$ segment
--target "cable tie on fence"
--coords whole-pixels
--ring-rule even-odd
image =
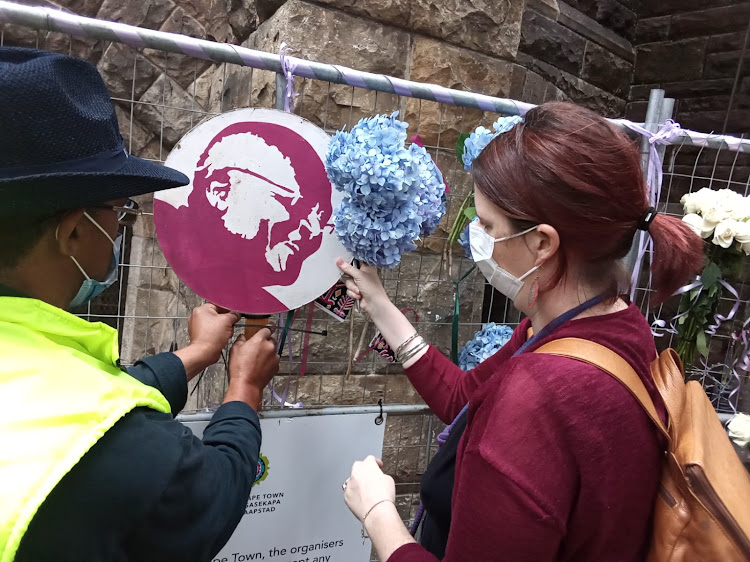
[[[279,52],[281,68],[286,81],[284,100],[284,111],[292,113],[294,112],[294,99],[296,96],[294,88],[294,72],[296,65],[287,54],[287,44],[283,41],[279,47]]]
[[[379,415],[376,417],[375,422],[376,425],[380,425],[383,424],[384,420],[383,403],[382,398],[378,400],[378,405],[380,409]]]

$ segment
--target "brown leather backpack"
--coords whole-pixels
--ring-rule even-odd
[[[665,403],[669,420],[665,428],[642,381],[626,360],[608,348],[593,342],[576,338],[564,338],[547,343],[535,351],[572,358],[596,366],[622,383],[638,401],[667,440],[668,448],[665,452],[659,493],[655,504],[652,539],[647,562],[750,562],[750,476],[739,459],[712,405],[699,383],[695,381],[685,383],[680,359],[672,349],[664,351],[651,365],[651,372],[657,388]]]

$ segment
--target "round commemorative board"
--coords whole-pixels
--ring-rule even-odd
[[[351,256],[336,238],[332,220],[333,212],[343,195],[333,188],[327,176],[324,161],[330,138],[323,130],[294,114],[268,109],[240,109],[212,118],[193,129],[180,141],[167,158],[166,165],[185,173],[191,181],[187,186],[158,192],[154,196],[154,218],[158,240],[168,262],[180,279],[198,295],[219,306],[249,314],[272,314],[297,308],[315,300],[338,280],[340,273],[335,263],[337,256],[350,261]]]

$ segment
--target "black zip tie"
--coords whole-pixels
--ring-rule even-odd
[[[378,400],[378,403],[380,410],[378,417],[376,417],[375,422],[376,425],[380,425],[384,423],[383,403],[382,398]]]

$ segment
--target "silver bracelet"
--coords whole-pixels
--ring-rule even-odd
[[[366,513],[362,520],[362,529],[361,534],[363,540],[369,538],[368,534],[366,533],[365,524],[367,518],[374,509],[379,505],[383,503],[388,502],[393,503],[394,507],[396,507],[395,501],[388,499],[383,499],[374,504]]]
[[[402,343],[401,343],[395,351],[395,355],[398,357],[401,352],[405,347],[407,345],[412,341],[420,335],[416,332],[410,336]]]
[[[422,350],[427,347],[428,347],[428,343],[422,340],[419,344],[412,348],[401,358],[399,360],[402,364],[406,362],[413,357]]]
[[[413,348],[418,346],[422,342],[425,340],[420,336],[418,336],[410,343],[415,344],[410,348],[408,347],[404,349],[399,351],[396,355],[396,360],[402,363],[402,357],[410,352]]]

